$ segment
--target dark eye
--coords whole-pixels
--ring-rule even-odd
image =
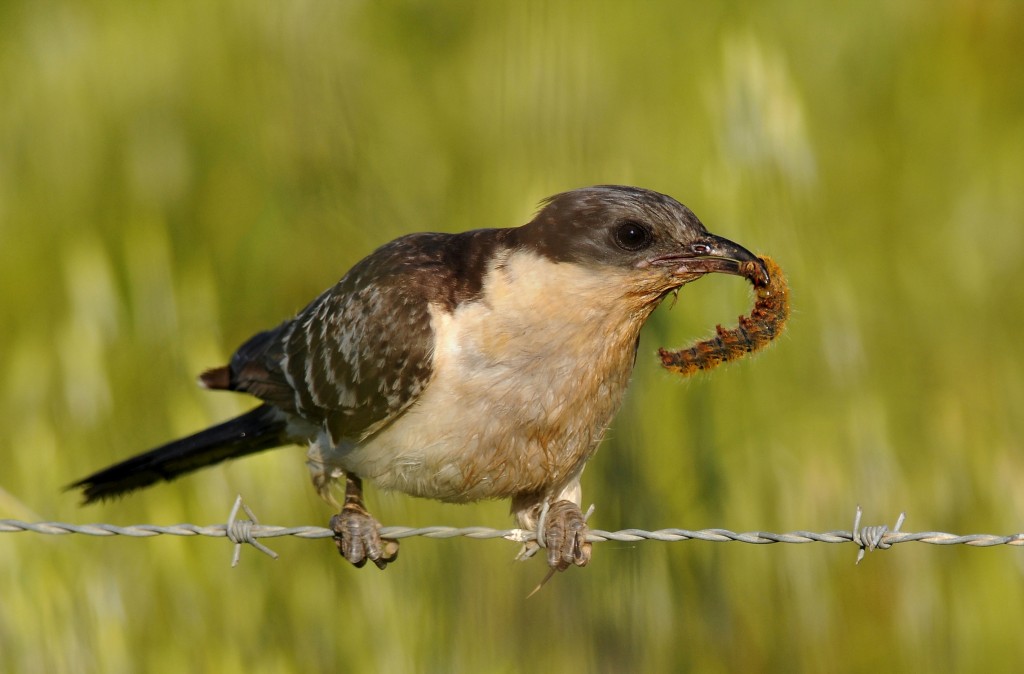
[[[651,245],[653,237],[648,227],[640,223],[632,221],[627,221],[617,225],[614,235],[615,244],[624,250],[632,252],[641,250]]]

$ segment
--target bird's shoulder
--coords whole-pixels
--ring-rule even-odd
[[[306,420],[325,426],[335,441],[361,438],[388,423],[416,400],[431,378],[434,335],[430,310],[453,311],[459,304],[479,298],[487,270],[497,251],[509,245],[509,230],[477,230],[458,234],[424,233],[408,235],[387,243],[356,264],[338,282],[307,305],[294,318],[249,339],[234,353],[230,365],[203,373],[201,380],[209,387],[246,392]]]

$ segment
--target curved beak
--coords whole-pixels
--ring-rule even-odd
[[[756,264],[756,278],[750,279],[759,285],[768,284],[769,276],[765,264],[755,255],[745,248],[727,239],[709,233],[688,244],[679,252],[654,258],[651,263],[656,265],[673,267],[673,274],[691,276],[712,273],[724,273],[747,277],[751,275],[751,263]]]

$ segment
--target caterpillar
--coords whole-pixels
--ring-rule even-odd
[[[710,370],[724,363],[738,359],[745,355],[762,349],[782,333],[790,310],[788,289],[784,275],[779,267],[770,257],[761,257],[768,274],[768,281],[764,282],[760,266],[754,262],[742,263],[741,274],[753,285],[756,296],[754,306],[749,315],[739,317],[737,328],[727,329],[718,324],[715,337],[700,341],[688,348],[673,350],[659,348],[659,355],[664,368],[684,376],[689,376],[697,372]]]

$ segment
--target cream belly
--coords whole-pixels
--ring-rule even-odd
[[[654,304],[631,297],[626,274],[599,272],[575,265],[559,264],[521,250],[496,260],[485,278],[483,298],[460,305],[452,314],[439,307],[431,307],[434,334],[433,377],[419,399],[399,419],[360,442],[347,441],[323,451],[330,444],[324,436],[311,451],[312,461],[354,473],[385,489],[454,502],[525,495],[555,495],[576,480],[618,408],[630,377],[638,333]]]

